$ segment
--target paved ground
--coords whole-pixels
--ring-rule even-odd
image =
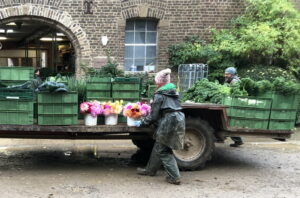
[[[209,162],[204,170],[191,172],[182,172],[183,184],[179,186],[170,185],[164,182],[164,174],[162,170],[157,177],[144,177],[136,175],[135,170],[137,166],[132,164],[130,158],[137,150],[129,141],[74,141],[42,140],[28,140],[4,139],[0,140],[0,197],[7,198],[29,197],[54,198],[71,198],[82,197],[95,198],[102,197],[109,198],[136,197],[140,198],[145,197],[200,198],[204,197],[221,198],[253,198],[300,198],[300,193],[300,132],[287,142],[280,142],[267,139],[246,139],[247,143],[242,148],[232,148],[228,147],[229,139],[225,144],[218,144],[213,160]]]

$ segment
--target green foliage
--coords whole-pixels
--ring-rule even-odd
[[[87,80],[84,78],[76,78],[73,76],[71,77],[66,77],[66,84],[68,85],[68,89],[71,91],[75,91],[78,92],[79,102],[80,103],[86,100],[86,88]]]
[[[233,66],[240,69],[247,68],[254,65],[260,65],[264,67],[271,66],[279,68],[276,72],[283,73],[280,71],[288,71],[285,77],[295,75],[300,81],[300,13],[295,9],[293,4],[287,0],[245,0],[247,4],[245,13],[231,21],[231,28],[218,30],[212,29],[212,36],[211,43],[207,44],[202,40],[196,37],[188,38],[183,42],[173,45],[169,47],[170,62],[172,66],[176,66],[186,63],[207,63],[210,68],[210,79],[216,79],[221,80],[225,68]],[[275,77],[270,70],[268,72],[272,78],[267,78],[270,80]]]
[[[258,64],[267,65],[273,65],[288,69],[296,73],[300,71],[299,67],[300,59],[299,55],[300,53],[300,14],[288,0],[246,0],[248,5],[243,15],[237,18],[232,21],[233,28],[227,30],[213,31],[213,45],[215,50],[222,53],[224,52],[229,53],[235,58],[238,67],[239,66]]]
[[[287,80],[281,77],[279,77],[275,79],[273,83],[273,90],[278,93],[280,93],[284,95],[289,95],[300,94],[300,84],[298,83],[296,83],[290,80]]]
[[[229,55],[225,53],[220,53],[213,49],[213,46],[204,42],[201,38],[193,36],[194,37],[187,37],[183,42],[169,46],[169,54],[170,60],[169,58],[170,63],[173,67],[177,67],[181,64],[200,63],[204,63],[209,65],[210,71],[209,78],[212,80],[217,80],[222,81],[224,71],[227,67],[236,66]]]
[[[93,67],[89,67],[83,64],[81,64],[81,67],[87,76],[102,77],[113,77],[124,76],[124,72],[122,69],[118,68],[118,64],[117,62],[112,60],[110,54],[111,54],[109,50],[105,50],[105,51],[107,58],[107,63],[99,69],[97,69]]]
[[[94,68],[92,67],[88,67],[84,65],[81,66],[81,67],[84,71],[86,75],[90,76],[99,77],[111,77],[124,76],[124,71],[118,68],[118,63],[114,62],[110,60],[109,60],[106,65],[103,66],[99,69]]]
[[[223,97],[226,96],[230,95],[230,87],[226,85],[222,85],[217,82],[211,82],[206,79],[205,79],[198,81],[195,85],[186,92],[183,98],[183,102],[188,100],[199,103],[212,103],[221,104],[222,100]]]
[[[199,103],[212,103],[221,104],[223,96],[234,96],[258,96],[267,92],[268,91],[273,91],[285,95],[291,95],[300,94],[300,84],[291,80],[288,80],[281,77],[277,77],[274,81],[271,82],[267,80],[255,81],[249,78],[244,78],[239,82],[229,86],[228,84],[222,85],[217,82],[211,82],[205,79],[199,81],[185,93],[183,97],[183,101],[191,101]]]
[[[273,80],[279,76],[280,76],[286,79],[296,80],[296,79],[292,72],[285,69],[279,68],[281,67],[269,66],[256,65],[249,67],[245,68],[241,68],[238,72],[240,77],[244,78],[248,77],[256,81],[265,80],[273,81]]]
[[[145,98],[147,97],[148,89],[149,85],[153,85],[155,84],[154,81],[154,75],[150,73],[145,72],[147,73],[141,72],[143,73],[133,72],[135,73],[130,73],[125,75],[125,77],[136,77],[140,78],[142,83],[141,96]]]

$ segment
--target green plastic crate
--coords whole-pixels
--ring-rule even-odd
[[[229,117],[229,123],[230,127],[241,128],[261,129],[268,129],[269,119],[257,119],[249,118],[251,119],[246,118],[234,117]]]
[[[269,123],[269,130],[290,130],[294,129],[295,125],[295,119],[287,120],[279,120],[271,119]]]
[[[16,81],[18,80],[10,81],[12,80],[6,81],[2,80],[1,82],[0,80],[1,83],[7,86],[21,85],[27,82],[29,80],[23,81]]]
[[[229,107],[231,106],[232,102],[232,100],[233,98],[229,96],[225,96],[227,97],[223,97],[222,102],[223,105]]]
[[[118,91],[113,91],[112,93],[112,97],[115,98],[124,98],[131,99],[140,98],[140,92],[138,91],[128,91],[120,90]]]
[[[51,114],[49,115],[56,114],[61,114],[59,115],[68,114],[78,114],[78,107],[72,103],[64,103],[58,104],[58,103],[54,105],[49,103],[43,104],[39,103],[38,106],[38,114],[42,114],[44,115]]]
[[[112,91],[136,91],[140,92],[141,86],[141,79],[139,78],[115,78],[113,83],[112,86]]]
[[[252,97],[240,96],[242,97],[237,97],[225,96],[227,97],[223,97],[222,102],[223,105],[230,107],[235,107],[250,108],[269,109],[271,108],[272,103],[272,99],[266,98]]]
[[[0,102],[0,124],[17,125],[31,125],[34,123],[33,120],[34,113],[33,110],[33,100],[19,99],[1,99]]]
[[[87,89],[90,90],[102,90],[106,91],[109,90],[110,92],[112,84],[112,79],[110,78],[102,78],[92,77],[87,83]]]
[[[112,81],[111,83],[112,79],[111,78],[103,77],[105,78],[92,77],[87,84],[87,98],[107,98],[111,97]]]
[[[257,108],[266,109],[270,109],[272,104],[272,100],[271,99],[263,98],[245,97],[233,97],[231,102],[231,106],[236,107],[242,107]]]
[[[114,82],[117,83],[135,83],[139,84],[141,83],[141,79],[140,78],[132,77],[127,78],[125,77],[118,77],[114,79]]]
[[[297,95],[289,95],[273,94],[273,100],[272,109],[297,109],[299,105],[299,96]]]
[[[140,98],[114,98],[113,101],[122,100],[123,100],[125,106],[127,103],[133,103],[140,102]]]
[[[0,88],[0,98],[15,97],[17,97],[21,99],[33,99],[34,97],[34,92],[32,90],[28,89],[16,89],[4,88]]]
[[[270,115],[270,109],[266,109],[252,108],[232,107],[229,107],[227,111],[227,115],[230,116],[246,118],[266,119],[269,119]]]
[[[20,66],[16,67],[0,67],[0,80],[3,81],[27,81],[33,79],[34,75],[34,68],[32,67],[23,67]]]
[[[109,91],[90,90],[87,90],[86,97],[89,98],[108,98],[112,96],[110,89]]]
[[[270,119],[275,119],[288,120],[295,119],[297,115],[297,110],[277,110],[273,109],[272,108],[271,113]]]
[[[67,93],[39,93],[38,96],[38,124],[41,125],[73,125],[78,124],[78,94],[75,92],[69,92]]]
[[[38,102],[41,103],[78,103],[78,95],[76,92],[72,92],[54,93],[49,93],[47,92],[43,93],[43,92],[38,94]]]
[[[17,99],[0,99],[0,111],[32,111],[33,113],[33,100]]]
[[[96,98],[92,97],[87,97],[87,101],[91,101],[96,100],[100,102],[104,102],[113,101],[113,98],[109,97],[101,97],[103,98],[99,97],[101,98],[97,97],[98,98],[94,97]]]

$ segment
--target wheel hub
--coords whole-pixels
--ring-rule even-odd
[[[200,156],[201,156],[204,151],[206,145],[205,141],[205,137],[200,133],[192,129],[187,129],[186,132],[184,143],[184,148],[181,150],[176,150],[175,149],[174,154],[179,160],[186,161],[192,161],[196,159]]]

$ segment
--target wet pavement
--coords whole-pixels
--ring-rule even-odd
[[[161,170],[157,177],[145,177],[137,175],[135,171],[139,165],[131,161],[131,156],[136,153],[137,149],[129,140],[95,141],[38,140],[0,139],[0,174],[1,178],[0,185],[0,197],[7,198],[28,197],[63,198],[86,197],[96,198],[149,197],[196,198],[200,197],[227,198],[253,198],[300,198],[300,193],[300,131],[285,143],[269,139],[245,138],[246,144],[239,148],[232,148],[228,146],[232,141],[228,140],[223,144],[218,144],[213,158],[207,165],[204,170],[186,172],[182,172],[183,182],[182,186],[175,186],[165,183],[164,178],[165,174]]]

